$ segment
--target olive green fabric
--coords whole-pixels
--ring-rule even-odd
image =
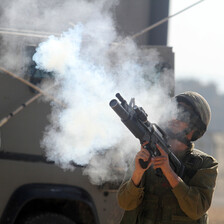
[[[193,177],[185,176],[176,187],[172,189],[165,177],[157,177],[153,169],[151,168],[146,171],[142,179],[140,187],[135,186],[131,179],[123,183],[120,188],[117,195],[119,206],[125,210],[121,223],[122,224],[180,224],[184,223],[189,224],[208,224],[207,213],[206,213],[210,206],[216,181],[218,163],[214,158],[198,150],[193,149],[181,156],[186,167],[195,170]]]

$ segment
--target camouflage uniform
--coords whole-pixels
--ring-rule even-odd
[[[157,177],[153,169],[149,168],[145,173],[142,179],[140,186],[136,187],[130,179],[121,185],[118,194],[118,200],[120,207],[124,209],[125,211],[121,224],[195,224],[208,224],[207,211],[210,206],[217,176],[217,169],[218,163],[214,158],[192,147],[191,149],[186,150],[183,154],[178,156],[180,160],[184,163],[187,168],[184,178],[176,187],[172,189],[165,177]]]

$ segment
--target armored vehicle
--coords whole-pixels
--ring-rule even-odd
[[[44,156],[44,151],[40,146],[40,142],[45,128],[48,123],[47,117],[50,114],[51,108],[48,102],[36,100],[22,110],[1,127],[0,132],[1,136],[0,157],[0,178],[1,182],[0,187],[0,223],[4,224],[23,223],[47,223],[47,220],[51,220],[51,223],[96,223],[107,224],[118,223],[122,213],[118,206],[116,199],[116,191],[120,184],[107,183],[101,186],[91,184],[87,176],[82,175],[82,167],[77,166],[73,171],[65,171],[53,163],[46,160]],[[8,75],[8,71],[1,68],[0,75],[0,118],[3,119],[29,99],[38,93],[20,81]],[[162,69],[167,65],[173,68],[173,54],[171,48],[159,46],[155,47],[160,53],[164,62],[159,68]],[[21,59],[26,54],[31,56],[36,47],[27,42],[19,43],[17,38],[16,44],[20,48],[14,53],[21,55]],[[26,76],[27,81],[35,83],[39,81],[31,76]],[[147,52],[151,47],[147,46],[144,51]]]

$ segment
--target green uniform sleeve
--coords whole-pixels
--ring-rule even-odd
[[[176,197],[181,208],[184,213],[192,219],[196,220],[200,218],[209,208],[211,204],[212,197],[214,190],[216,181],[218,165],[217,161],[210,157],[205,160],[203,168],[199,169],[191,180],[188,186],[182,179],[176,187],[172,189],[173,192]]]
[[[123,209],[129,211],[127,210],[132,210],[136,208],[141,204],[144,194],[144,188],[142,187],[136,187],[131,179],[128,180],[128,181],[121,185],[121,187],[120,187],[117,195],[118,201],[119,206]]]

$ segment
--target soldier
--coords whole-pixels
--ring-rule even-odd
[[[119,206],[125,210],[121,223],[122,224],[208,224],[208,220],[207,211],[210,207],[216,181],[218,162],[211,156],[194,148],[194,144],[192,142],[201,137],[206,131],[211,115],[210,107],[205,99],[198,93],[189,91],[175,96],[179,110],[180,111],[176,117],[170,121],[166,131],[170,138],[170,144],[173,152],[186,167],[183,177],[181,178],[174,172],[170,166],[168,156],[164,150],[157,145],[157,147],[161,154],[159,157],[152,158],[147,150],[142,145],[141,149],[137,154],[135,158],[135,166],[133,172],[131,172],[131,178],[123,183],[120,188],[117,194]],[[139,163],[139,159],[150,162],[147,168],[143,169]],[[163,173],[162,177],[157,176],[155,171],[159,167]]]

